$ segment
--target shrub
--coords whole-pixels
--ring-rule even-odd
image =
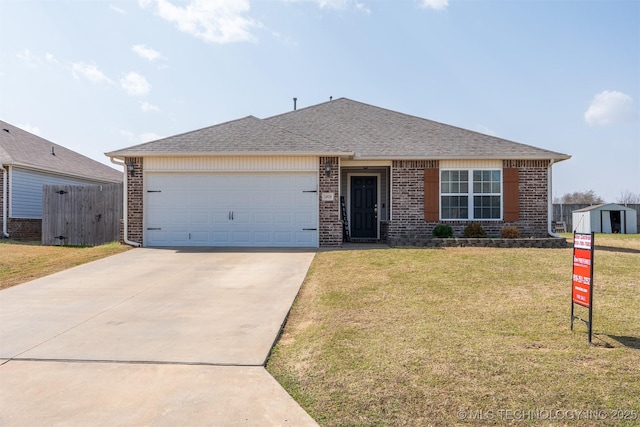
[[[465,237],[470,238],[486,238],[487,236],[486,232],[481,225],[477,223],[474,223],[469,225],[465,228],[463,233]]]
[[[435,237],[442,238],[449,238],[453,236],[453,230],[450,226],[442,224],[440,224],[435,227],[432,233]]]
[[[513,239],[518,238],[520,237],[520,233],[517,227],[513,226],[505,226],[500,230],[500,234],[501,238],[508,239]]]

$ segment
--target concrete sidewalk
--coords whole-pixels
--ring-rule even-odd
[[[295,250],[219,250],[136,249],[21,285],[0,292],[0,360],[0,426],[37,425],[232,425],[253,426],[286,425],[317,425],[262,367],[313,258],[314,252]]]

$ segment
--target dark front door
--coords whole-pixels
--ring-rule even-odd
[[[351,237],[358,238],[377,238],[377,176],[351,176],[351,201],[350,212]]]

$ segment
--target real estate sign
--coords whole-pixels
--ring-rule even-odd
[[[571,329],[573,329],[573,323],[575,319],[582,320],[587,324],[590,343],[592,336],[592,305],[593,277],[594,233],[588,234],[574,233],[573,261],[572,278],[572,293],[571,316]],[[588,320],[585,320],[575,315],[574,304],[589,308]]]

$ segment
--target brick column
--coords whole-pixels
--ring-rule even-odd
[[[340,246],[343,241],[343,226],[340,217],[339,190],[339,161],[338,157],[319,157],[319,190],[318,194],[319,212],[319,246]],[[322,201],[322,193],[333,193],[333,201]],[[331,165],[331,170],[328,177],[324,168],[328,161]]]
[[[143,187],[143,158],[138,157],[125,158],[125,164],[133,163],[134,167],[133,176],[127,169],[127,217],[128,223],[127,238],[131,241],[143,244],[143,204],[144,200]]]

